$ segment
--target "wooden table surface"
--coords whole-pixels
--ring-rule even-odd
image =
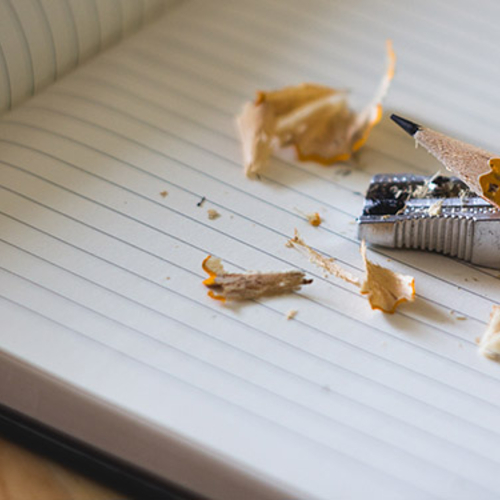
[[[127,499],[123,495],[106,488],[43,457],[34,454],[20,447],[0,438],[0,500],[117,500]]]

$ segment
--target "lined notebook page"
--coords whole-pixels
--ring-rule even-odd
[[[499,48],[488,36],[499,13],[494,2],[450,4],[428,0],[416,3],[390,1],[304,2],[206,2],[190,0],[156,24],[76,71],[0,120],[0,224],[1,286],[2,349],[116,406],[168,430],[254,476],[256,481],[282,488],[288,498],[357,499],[498,498],[500,365],[478,357],[475,338],[483,332],[491,308],[499,299],[498,271],[483,269],[438,255],[372,248],[369,255],[376,261],[416,278],[417,300],[389,316],[370,310],[366,299],[344,282],[330,280],[284,244],[297,227],[309,245],[331,256],[355,275],[363,274],[355,223],[370,176],[382,172],[434,173],[440,166],[385,118],[354,162],[330,168],[298,163],[287,153],[273,159],[259,182],[244,178],[233,118],[255,91],[311,80],[353,90],[353,102],[360,105],[369,99],[384,69],[384,40],[392,38],[398,58],[397,73],[385,108],[495,151],[500,114],[496,114]],[[224,306],[206,297],[201,262],[208,253],[221,258],[229,271],[304,269],[314,284],[293,295]],[[318,228],[310,227],[302,214],[319,211],[325,222]],[[217,209],[221,218],[208,220],[207,209]],[[290,309],[299,311],[294,321],[285,320]]]
[[[0,113],[13,107],[76,67],[80,63],[134,31],[145,22],[155,16],[167,5],[172,5],[176,1],[158,0],[26,0],[0,0]]]

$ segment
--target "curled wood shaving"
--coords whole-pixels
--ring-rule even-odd
[[[387,45],[388,66],[386,71],[372,100],[361,112],[357,113],[350,109],[346,92],[322,85],[311,83],[305,83],[272,91],[259,91],[254,102],[246,103],[237,121],[243,152],[243,159],[246,176],[252,176],[261,171],[272,152],[279,147],[294,146],[299,159],[303,161],[311,160],[326,165],[346,160],[365,143],[373,127],[380,121],[382,114],[382,101],[386,94],[394,74],[395,64],[395,55],[392,48],[392,43],[388,40]]]
[[[500,306],[494,304],[490,317],[487,329],[479,341],[479,353],[484,356],[497,361],[500,361]]]
[[[361,251],[366,273],[363,283],[336,263],[333,258],[324,256],[307,245],[300,237],[296,229],[294,237],[287,242],[288,247],[297,249],[307,256],[311,262],[331,274],[347,282],[360,288],[360,292],[367,296],[372,309],[378,309],[386,313],[394,313],[398,305],[406,301],[413,301],[415,296],[414,278],[410,276],[405,276],[373,263],[366,256],[366,247],[363,241],[361,245]]]
[[[231,300],[245,300],[274,295],[289,293],[299,290],[302,285],[306,285],[312,283],[312,279],[306,279],[304,273],[299,271],[293,271],[269,273],[227,273],[224,269],[219,259],[209,256],[203,261],[202,267],[209,277],[203,281],[203,284],[211,290],[207,293],[211,298],[222,301]]]
[[[413,301],[415,297],[414,277],[406,276],[371,262],[366,256],[366,246],[363,240],[360,248],[366,271],[366,276],[361,288],[361,293],[367,295],[372,309],[378,309],[386,313],[393,314],[399,304],[408,301]]]
[[[308,257],[310,262],[323,269],[328,273],[356,286],[360,286],[360,280],[354,276],[337,264],[333,258],[324,256],[319,253],[306,244],[295,228],[294,237],[287,242],[287,246],[291,248],[295,248]]]

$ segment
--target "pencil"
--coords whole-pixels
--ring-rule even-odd
[[[393,114],[390,118],[410,135],[422,146],[442,163],[445,167],[469,186],[477,194],[500,208],[500,158],[496,158],[494,154],[477,147],[458,140],[415,123],[409,120]]]

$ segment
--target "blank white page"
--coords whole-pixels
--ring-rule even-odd
[[[308,243],[360,277],[363,273],[355,225],[371,175],[383,172],[434,173],[440,166],[385,117],[354,162],[327,168],[295,161],[289,151],[272,158],[260,180],[245,179],[233,118],[257,90],[310,81],[351,89],[357,107],[369,100],[385,67],[385,39],[392,38],[398,58],[397,71],[385,108],[494,151],[500,125],[497,90],[500,52],[492,31],[500,10],[495,3],[420,1],[302,1],[205,2],[193,0],[177,7],[157,23],[85,65],[0,120],[0,281],[3,352],[60,380],[106,404],[197,447],[225,467],[248,475],[256,486],[272,485],[283,492],[272,498],[365,499],[498,499],[500,488],[496,473],[500,464],[500,365],[478,357],[476,342],[499,295],[498,271],[483,269],[435,254],[371,248],[371,259],[416,278],[417,301],[388,316],[371,310],[365,298],[345,283],[328,278],[285,244],[296,227]],[[291,295],[231,305],[210,300],[203,285],[201,263],[208,253],[220,257],[229,271],[303,269],[315,283]],[[224,480],[214,476],[197,483],[197,491],[224,494]],[[303,213],[319,212],[325,223],[316,228],[308,225]],[[217,209],[221,217],[209,221],[207,209]],[[177,481],[166,466],[156,472]],[[297,309],[297,318],[287,321],[286,313]],[[23,409],[37,410],[28,399]]]

